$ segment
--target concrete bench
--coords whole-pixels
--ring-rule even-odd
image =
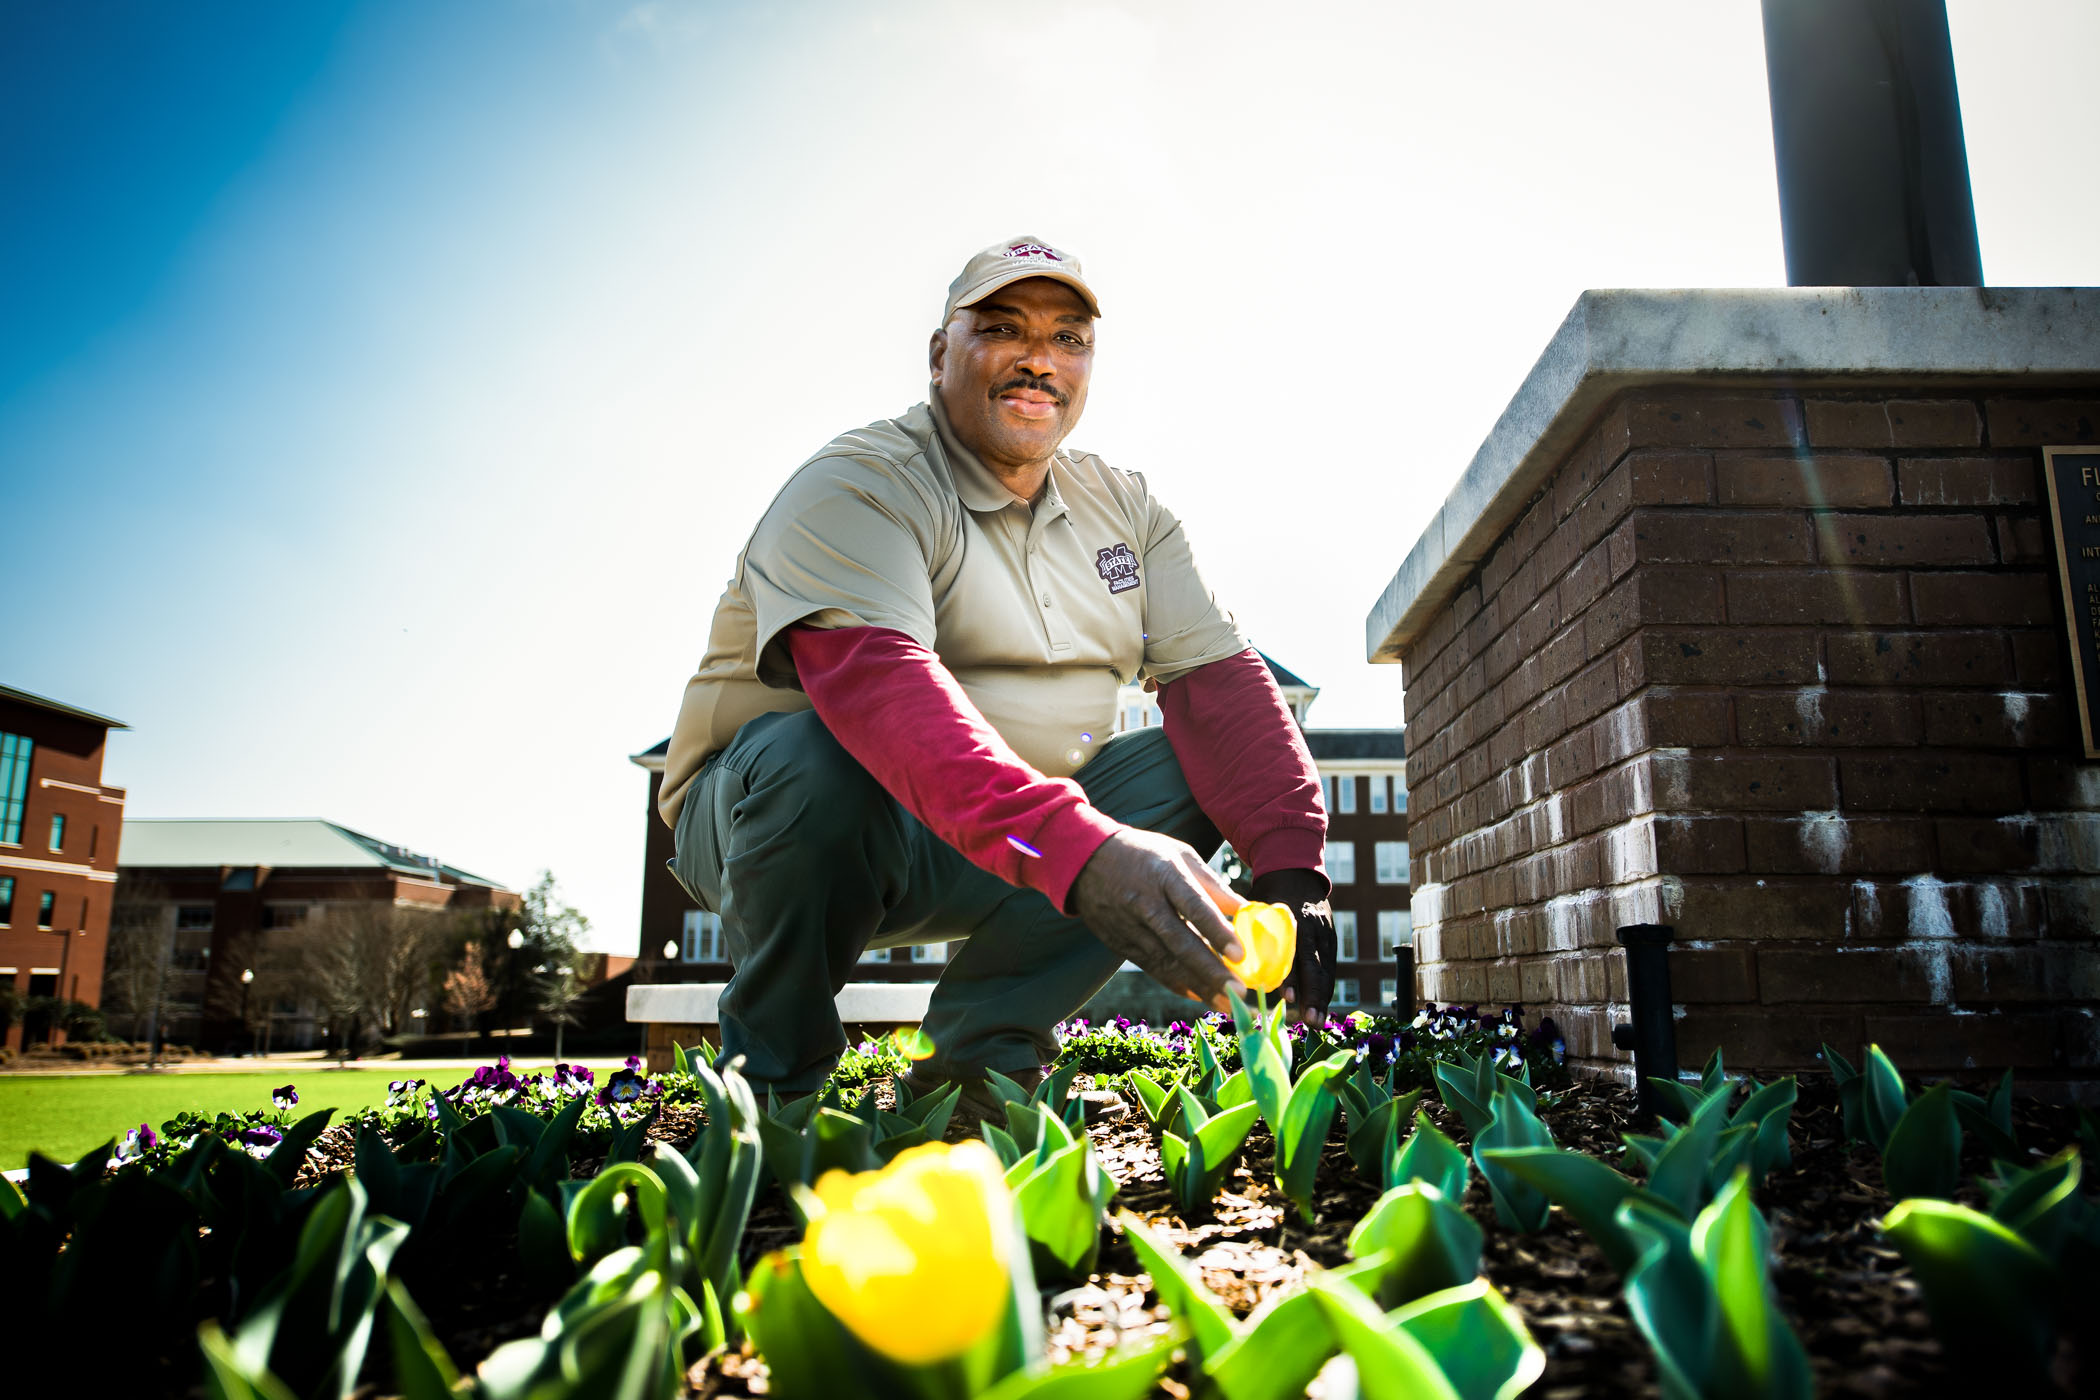
[[[678,983],[630,986],[627,991],[626,1019],[646,1026],[645,1059],[650,1071],[666,1071],[672,1067],[672,1045],[690,1046],[702,1042],[719,1044],[719,1002],[726,983]],[[927,1011],[934,983],[869,982],[846,984],[833,1000],[850,1043],[921,1023]]]

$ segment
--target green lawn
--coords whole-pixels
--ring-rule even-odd
[[[126,1075],[0,1075],[0,1170],[23,1167],[32,1149],[68,1163],[95,1146],[148,1121],[155,1128],[185,1109],[206,1113],[270,1108],[270,1090],[291,1081],[301,1096],[294,1117],[324,1107],[352,1110],[384,1103],[389,1082],[408,1075],[430,1078],[430,1072],[380,1069],[322,1069],[311,1063],[273,1073],[181,1073]],[[471,1071],[470,1064],[456,1074],[438,1076],[448,1086]]]

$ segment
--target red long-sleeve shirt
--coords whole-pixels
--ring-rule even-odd
[[[1071,886],[1091,855],[1120,825],[1090,805],[1076,780],[1049,778],[1020,758],[988,724],[934,652],[893,628],[817,629],[797,626],[786,635],[799,682],[834,737],[911,813],[973,863],[1012,884],[1037,889],[1068,912]],[[1317,773],[1304,742],[1261,656],[1250,649],[1196,670],[1161,689],[1163,724],[1197,803],[1259,875],[1281,868],[1321,869],[1325,830]]]

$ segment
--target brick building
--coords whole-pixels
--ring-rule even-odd
[[[1887,288],[1585,293],[1367,620],[1372,659],[1403,663],[1414,794],[1415,920],[1420,992],[1441,999],[1523,1002],[1555,1013],[1578,1060],[1606,1073],[1630,1072],[1608,1031],[1630,1013],[1621,926],[1670,925],[1672,1009],[1683,1063],[1722,1045],[1732,1066],[1776,1070],[1812,1067],[1817,1046],[1880,1043],[1908,1070],[2000,1069],[2087,1096],[2099,1061],[2100,769],[2082,750],[2051,524],[2039,477],[2042,447],[2100,442],[2100,296],[2088,289]]]
[[[1308,745],[1320,770],[1330,822],[1328,856],[1341,952],[1337,1006],[1390,1005],[1399,995],[1395,953],[1411,944],[1405,743],[1399,729],[1305,729]],[[731,973],[718,917],[697,908],[665,868],[672,855],[672,835],[655,812],[669,740],[629,759],[649,773],[638,982],[721,982]],[[855,980],[922,982],[938,980],[948,945],[924,945],[867,952]],[[1129,964],[1089,1007],[1164,1015],[1177,1001]],[[1134,685],[1119,691],[1115,732],[1157,726],[1162,718],[1153,697]],[[1292,714],[1303,726],[1318,689],[1265,656]]]
[[[120,721],[0,685],[0,985],[14,994],[0,1009],[6,1047],[20,1048],[27,1039],[63,1040],[47,1009],[49,998],[99,1006],[125,792],[102,784],[103,749],[110,730],[128,728]],[[14,1009],[26,1003],[26,1017]]]
[[[271,994],[268,1008],[245,1005],[252,999],[241,973],[256,970],[266,933],[297,928],[323,912],[361,905],[437,911],[516,910],[522,897],[497,883],[336,824],[318,820],[126,820],[119,868],[129,904],[144,904],[142,918],[165,942],[168,973],[166,1040],[209,1048],[246,1048],[259,1021],[268,1023],[270,1044],[283,1049],[310,1048],[319,1042],[321,1026],[317,1007],[293,993]]]

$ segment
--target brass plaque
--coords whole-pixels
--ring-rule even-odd
[[[2078,709],[2086,757],[2100,758],[2095,736],[2100,724],[2094,705],[2100,702],[2100,447],[2044,447],[2044,472],[2053,522]]]

